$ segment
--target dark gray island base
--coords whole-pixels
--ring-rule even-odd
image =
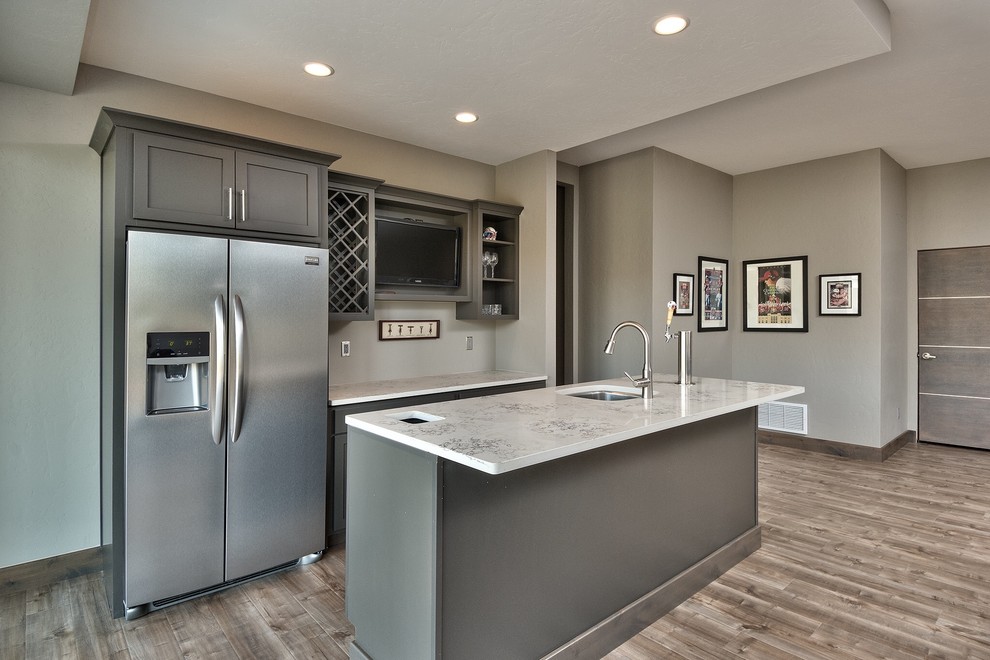
[[[347,614],[356,631],[350,657],[374,660],[459,659],[600,658],[683,601],[760,547],[757,504],[756,408],[748,407],[654,431],[646,428],[636,437],[494,475],[351,425],[348,447]],[[420,408],[442,416],[446,411]]]

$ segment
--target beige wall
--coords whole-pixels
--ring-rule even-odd
[[[2,278],[0,409],[0,568],[99,544],[99,361],[99,156],[87,147],[101,106],[114,107],[340,154],[334,169],[385,179],[391,184],[459,197],[496,199],[495,167],[184,88],[83,65],[72,97],[0,83],[0,274]],[[442,340],[389,346],[378,343],[376,322],[333,324],[331,331],[331,369],[340,382],[493,368],[496,363],[496,331],[492,322],[461,322],[454,319],[454,304],[383,303],[378,318],[441,318]],[[339,358],[341,339],[352,340],[353,358]],[[464,351],[464,336],[474,335],[475,351]],[[533,226],[545,224],[535,209],[528,214]],[[525,343],[543,344],[542,324],[539,336]]]

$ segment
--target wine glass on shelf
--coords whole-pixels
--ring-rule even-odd
[[[489,278],[488,270],[492,263],[492,252],[488,251],[484,251],[482,260],[483,266],[483,278]]]
[[[499,261],[499,257],[498,253],[493,251],[490,258],[491,272],[491,278],[495,279],[494,270]]]

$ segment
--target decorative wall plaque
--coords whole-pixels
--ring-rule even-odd
[[[439,339],[439,320],[380,320],[379,325],[379,340],[416,339]]]

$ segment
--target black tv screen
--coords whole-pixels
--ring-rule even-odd
[[[375,247],[376,261],[376,284],[407,286],[442,287],[454,288],[460,285],[460,228],[410,219],[398,219],[379,217],[376,221]]]

